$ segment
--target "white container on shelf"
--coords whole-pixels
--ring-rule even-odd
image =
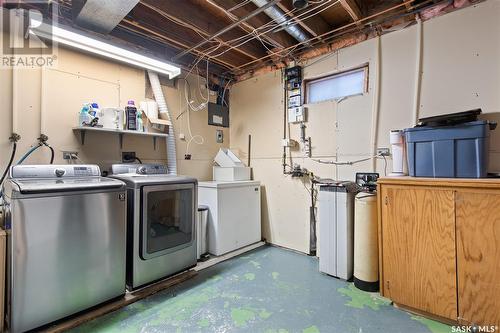
[[[251,180],[251,168],[247,167],[223,167],[213,166],[213,179],[216,181],[238,181]]]

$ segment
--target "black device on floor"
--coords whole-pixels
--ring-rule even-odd
[[[363,189],[361,190],[364,191],[372,192],[376,191],[377,185],[377,181],[379,177],[379,173],[356,173],[356,184]]]

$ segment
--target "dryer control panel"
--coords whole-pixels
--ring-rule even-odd
[[[148,164],[146,165],[141,165],[138,167],[136,172],[139,174],[144,175],[166,174],[168,174],[168,171],[167,166],[159,164]]]

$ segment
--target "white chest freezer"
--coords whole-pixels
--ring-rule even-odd
[[[209,210],[208,219],[208,252],[214,255],[221,255],[238,249],[251,244],[261,241],[261,213],[260,182],[256,181],[234,181],[230,182],[214,181],[198,182],[198,201],[200,205],[208,206]]]

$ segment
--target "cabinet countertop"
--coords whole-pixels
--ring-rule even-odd
[[[435,178],[413,177],[405,176],[403,177],[382,177],[378,179],[378,184],[383,185],[406,185],[425,186],[448,187],[457,187],[480,188],[496,188],[500,189],[500,178]]]

